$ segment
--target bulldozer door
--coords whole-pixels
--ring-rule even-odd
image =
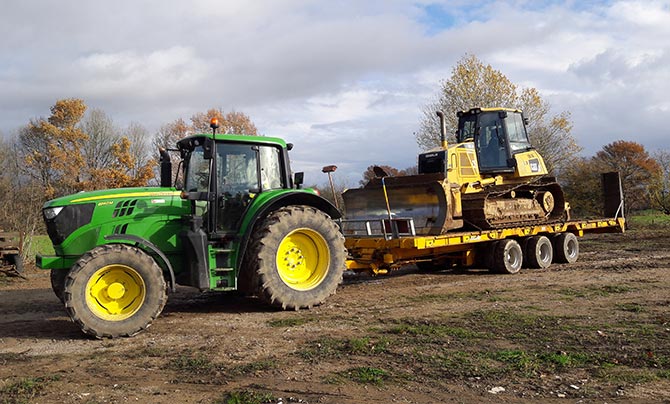
[[[479,165],[479,169],[481,173],[486,173],[509,172],[514,171],[514,167],[510,165],[511,157],[505,130],[502,123],[502,120],[497,113],[482,113],[479,118],[479,127],[475,134],[474,139]]]

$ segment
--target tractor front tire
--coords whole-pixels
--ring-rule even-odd
[[[167,301],[167,290],[162,271],[153,258],[138,248],[121,244],[110,244],[97,247],[83,255],[67,274],[65,281],[64,296],[66,309],[72,320],[79,325],[84,333],[99,338],[111,338],[134,335],[146,329],[161,312]]]
[[[337,225],[327,214],[313,207],[300,205],[284,207],[270,214],[257,229],[247,252],[249,266],[247,270],[255,277],[254,283],[258,289],[257,295],[267,303],[285,310],[290,309],[297,310],[319,305],[335,292],[342,279],[345,267],[346,251],[343,237]]]

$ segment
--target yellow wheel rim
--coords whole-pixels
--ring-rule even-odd
[[[86,286],[86,302],[89,308],[97,317],[110,321],[121,321],[130,317],[138,311],[143,304],[146,296],[146,288],[142,277],[131,267],[119,264],[112,264],[97,270],[89,280]]]
[[[312,289],[319,285],[327,275],[330,258],[330,251],[325,239],[319,233],[309,229],[304,228],[295,230],[288,234],[281,242],[278,249],[276,261],[279,275],[284,283],[295,290],[304,291]]]

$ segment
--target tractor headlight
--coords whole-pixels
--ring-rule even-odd
[[[44,216],[47,220],[51,220],[55,218],[63,209],[62,205],[61,207],[57,207],[47,208],[43,209],[43,212]]]

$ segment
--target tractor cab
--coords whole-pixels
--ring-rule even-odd
[[[182,196],[191,201],[192,214],[203,218],[203,228],[211,235],[222,237],[231,236],[237,233],[240,228],[242,219],[256,196],[263,192],[292,188],[287,152],[288,146],[278,139],[261,137],[254,138],[231,135],[225,135],[216,140],[212,137],[196,136],[184,139],[178,143],[184,164],[184,183]]]

